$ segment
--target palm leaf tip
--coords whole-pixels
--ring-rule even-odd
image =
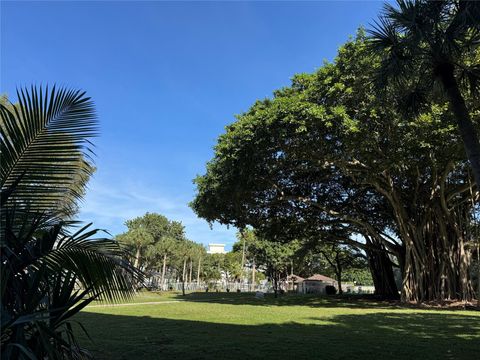
[[[83,197],[83,189],[94,170],[92,138],[98,135],[98,124],[94,104],[84,91],[53,87],[50,90],[47,85],[45,88],[41,87],[22,88],[17,90],[18,103],[14,105],[0,104],[0,129],[1,139],[0,150],[2,155],[0,159],[0,182],[2,193],[21,176],[24,175],[10,198],[21,204],[28,203],[31,209],[41,212],[54,209],[68,213],[74,211],[76,201]]]

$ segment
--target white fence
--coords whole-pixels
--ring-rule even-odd
[[[219,281],[215,282],[186,282],[184,283],[176,281],[166,281],[162,284],[155,278],[149,278],[146,283],[146,287],[152,290],[165,291],[182,291],[182,288],[189,292],[193,291],[210,292],[251,292],[260,291],[268,293],[273,292],[273,288],[269,282],[263,281],[258,284]],[[376,289],[372,286],[362,286],[346,284],[341,287],[345,294],[373,294]],[[304,292],[297,289],[290,288],[282,283],[280,286],[280,290],[300,292],[300,293]]]
[[[347,285],[346,286],[342,286],[342,289],[344,293],[349,294],[374,294],[375,292],[375,287],[373,286]]]
[[[268,283],[264,284],[256,284],[232,282],[208,282],[210,283],[202,282],[199,283],[195,282],[186,283],[172,281],[161,284],[160,282],[152,281],[152,279],[148,279],[146,283],[146,287],[152,290],[165,291],[182,291],[183,287],[185,291],[220,292],[252,292],[257,291],[270,292],[272,290]]]

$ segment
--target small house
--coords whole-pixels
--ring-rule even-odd
[[[308,278],[303,280],[297,287],[297,292],[302,293],[310,294],[311,293],[322,294],[326,294],[326,286],[331,285],[337,288],[337,281],[329,277],[319,274],[315,274]]]
[[[299,292],[298,290],[304,280],[305,279],[301,277],[293,274],[289,275],[288,275],[286,279],[287,286],[286,286],[288,291]]]

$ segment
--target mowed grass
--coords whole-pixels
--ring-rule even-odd
[[[178,294],[168,294],[142,293],[127,306],[89,306],[75,318],[84,325],[94,342],[90,342],[79,330],[80,342],[99,359],[314,359],[480,359],[480,313],[473,311],[443,310],[426,310],[403,308],[386,303],[357,299],[321,298],[309,296],[287,295],[279,299],[268,297],[262,300],[255,299],[253,294],[221,293],[192,293],[183,297]],[[143,304],[146,302],[163,302],[159,304]]]

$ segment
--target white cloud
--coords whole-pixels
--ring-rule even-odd
[[[107,186],[96,179],[92,179],[86,197],[81,206],[81,211],[79,216],[81,220],[94,222],[95,227],[106,229],[113,234],[125,231],[124,221],[142,215],[148,212],[157,212],[172,220],[181,221],[185,227],[188,239],[205,244],[213,242],[231,245],[235,242],[235,228],[214,224],[212,230],[205,220],[199,219],[188,206],[189,197],[173,194],[162,194],[156,190],[150,189],[139,183],[131,184],[116,183],[112,186]]]

